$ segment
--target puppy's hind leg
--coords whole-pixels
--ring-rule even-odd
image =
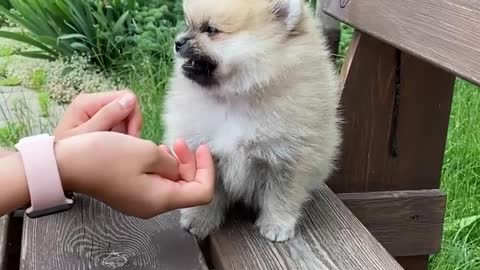
[[[268,179],[265,187],[263,199],[261,205],[260,214],[256,224],[259,229],[261,234],[266,238],[274,242],[284,242],[294,237],[298,221],[302,213],[303,204],[307,201],[309,197],[302,183],[297,179],[277,179]]]

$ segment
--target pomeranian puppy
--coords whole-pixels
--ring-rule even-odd
[[[223,224],[226,208],[237,202],[242,202],[259,212],[256,224],[261,234],[271,241],[282,242],[294,237],[297,223],[302,215],[302,208],[316,187],[331,174],[340,142],[339,121],[337,110],[340,93],[335,70],[326,47],[326,41],[308,7],[303,0],[183,0],[187,29],[177,37],[174,45],[176,63],[165,105],[166,136],[165,143],[171,146],[176,138],[185,138],[188,145],[194,149],[204,142],[208,144],[214,156],[218,175],[214,199],[209,205],[181,210],[181,226],[200,239],[205,238]]]

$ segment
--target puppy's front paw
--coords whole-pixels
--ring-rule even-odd
[[[295,225],[278,224],[266,223],[264,224],[260,224],[259,227],[260,232],[264,237],[273,242],[284,242],[294,238],[295,234]]]
[[[191,209],[185,209],[181,211],[181,215],[180,222],[182,228],[186,230],[196,237],[197,239],[202,240],[204,239],[216,230],[220,225],[222,221],[222,215],[218,213],[214,213],[212,209],[204,208],[195,208]]]

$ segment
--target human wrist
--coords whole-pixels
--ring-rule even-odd
[[[82,192],[83,188],[83,183],[75,172],[75,157],[73,145],[69,143],[68,139],[64,139],[56,141],[54,149],[59,173],[63,188],[65,192]]]
[[[23,177],[28,187],[28,192],[30,196],[30,206],[26,211],[27,217],[34,218],[51,214],[70,209],[73,204],[72,198],[67,198],[62,185],[56,160],[54,138],[46,134],[32,136],[23,138],[14,146],[18,151],[19,155],[16,155],[23,165]],[[13,177],[14,180],[20,177]],[[23,181],[14,181],[18,183]]]

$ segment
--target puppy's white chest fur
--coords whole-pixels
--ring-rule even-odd
[[[208,143],[210,148],[213,153],[228,155],[238,150],[240,144],[254,138],[258,125],[257,123],[259,119],[255,119],[247,104],[241,101],[231,102],[219,102],[207,96],[198,96],[194,97],[180,96],[172,97],[173,100],[178,100],[172,104],[189,104],[177,110],[182,111],[171,115],[172,119],[167,119],[167,122],[180,128],[174,130],[184,134],[174,134],[179,138],[186,138],[188,142],[192,147],[196,147],[202,143]],[[198,89],[199,92],[204,89]]]
[[[225,152],[225,154],[230,153],[236,150],[239,144],[252,137],[256,128],[255,123],[248,116],[245,110],[242,110],[234,105],[228,104],[220,105],[222,113],[222,119],[219,119],[219,122],[213,124],[216,126],[211,138],[210,145],[213,151],[219,153]],[[209,121],[208,119],[204,119],[204,121]]]

